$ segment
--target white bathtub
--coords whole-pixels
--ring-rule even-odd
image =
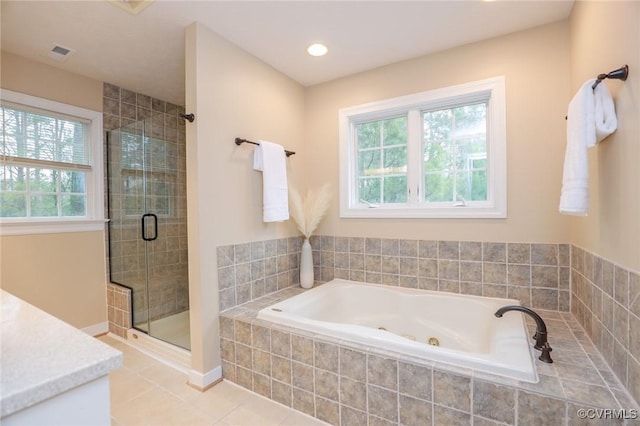
[[[415,357],[472,369],[527,382],[536,383],[538,379],[533,359],[532,340],[527,331],[523,315],[518,312],[510,312],[497,319],[493,313],[502,306],[520,304],[517,300],[483,297],[370,284],[339,279],[335,280],[260,310],[257,318],[357,343],[389,350]],[[436,338],[439,346],[428,345],[429,339],[433,343]]]

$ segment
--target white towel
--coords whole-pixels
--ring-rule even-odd
[[[605,84],[601,82],[593,91],[592,86],[596,80],[592,79],[585,82],[570,102],[567,120],[567,144],[565,156],[562,188],[559,211],[564,214],[583,216],[587,215],[589,204],[588,182],[589,178],[587,149],[595,145],[614,132],[617,127],[617,122],[613,100]]]
[[[255,149],[253,169],[258,171],[262,171],[263,177],[263,222],[272,222],[283,221],[289,219],[288,199],[288,189],[286,167],[286,157],[284,148],[280,145],[265,141],[259,141],[259,146]]]

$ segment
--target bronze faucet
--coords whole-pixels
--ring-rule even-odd
[[[533,337],[536,341],[534,348],[541,351],[540,360],[546,363],[554,363],[550,356],[552,349],[547,341],[547,331],[546,326],[542,318],[535,312],[529,308],[517,305],[512,305],[510,306],[505,306],[499,309],[495,313],[496,317],[501,318],[503,314],[509,311],[519,311],[530,315],[536,323],[536,332]]]

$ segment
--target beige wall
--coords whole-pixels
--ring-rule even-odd
[[[6,52],[1,52],[1,64],[0,85],[3,89],[7,89],[22,93],[97,111],[102,111],[102,96],[103,86],[102,82],[76,74],[45,64],[33,61],[17,55]]]
[[[628,81],[604,80],[615,100],[619,130],[589,151],[590,180],[589,185],[591,204],[588,217],[571,219],[571,241],[576,244],[598,255],[629,268],[640,271],[640,2],[601,2],[579,1],[574,5],[570,20],[571,40],[571,93],[575,92],[585,80],[627,64],[631,67]]]
[[[67,233],[0,237],[0,287],[76,327],[82,328],[106,322],[106,276],[104,232],[83,232],[79,233]],[[90,79],[2,51],[2,71],[0,82],[2,88],[98,111],[102,111],[102,82]]]
[[[295,235],[295,228],[289,223],[263,224],[262,219],[262,175],[252,169],[254,145],[235,146],[234,141],[236,136],[256,141],[262,139],[280,143],[288,149],[300,152],[287,160],[290,181],[297,182],[303,180],[304,154],[303,132],[304,88],[199,24],[193,24],[186,31],[186,111],[195,113],[196,119],[193,124],[187,123],[187,176],[192,366],[194,371],[204,374],[220,365],[218,334],[218,298],[216,246]]]
[[[105,248],[103,232],[82,232],[80,233],[65,233],[19,236],[5,236],[0,239],[0,250],[1,288],[64,321],[80,329],[106,322]]]
[[[559,215],[558,208],[563,162],[566,106],[569,94],[569,43],[568,22],[564,21],[538,28],[441,52],[373,70],[309,88],[306,93],[305,150],[310,159],[305,164],[312,187],[329,181],[337,191],[329,214],[318,233],[346,236],[373,236],[391,238],[539,242],[568,242],[568,218]],[[504,74],[506,81],[508,172],[508,219],[399,219],[340,219],[337,192],[339,177],[338,109],[364,103],[492,77]]]

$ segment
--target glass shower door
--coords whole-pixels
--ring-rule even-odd
[[[189,345],[188,285],[186,239],[186,195],[181,184],[185,171],[178,160],[177,141],[167,140],[153,126],[153,119],[149,118],[110,132],[108,136],[109,211],[110,223],[110,269],[112,282],[132,288],[132,326],[147,333],[151,336],[188,349]]]

